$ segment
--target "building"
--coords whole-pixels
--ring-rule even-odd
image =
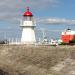
[[[24,12],[22,22],[21,20],[21,25],[19,26],[23,29],[22,30],[21,43],[24,44],[34,44],[36,42],[35,33],[34,29],[36,26],[34,21],[32,11],[31,13],[28,6],[26,12]]]
[[[73,43],[75,40],[75,31],[74,31],[70,29],[66,29],[68,30],[63,31],[61,35],[61,39],[63,43]]]

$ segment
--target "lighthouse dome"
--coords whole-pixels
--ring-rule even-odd
[[[32,12],[29,11],[29,7],[28,6],[26,12],[24,12],[23,16],[33,16]]]

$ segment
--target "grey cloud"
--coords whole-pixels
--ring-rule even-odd
[[[36,8],[36,10],[39,10],[40,8],[40,10],[49,6],[51,7],[57,5],[58,1],[59,0],[34,0],[30,1],[30,5],[25,2],[27,1],[21,0],[0,0],[0,20],[2,20],[6,21],[4,20],[12,22],[12,19],[15,24],[16,20],[18,23],[18,21],[21,17],[22,12],[20,11],[23,9],[28,5],[34,9]],[[20,15],[20,13],[21,13],[21,14]]]
[[[33,0],[31,3],[31,5],[35,8],[45,8],[49,6],[50,7],[52,7],[57,5],[59,0],[36,0],[38,1]]]
[[[37,22],[43,24],[71,24],[75,25],[75,20],[73,20],[62,18],[64,19],[60,18],[40,18],[42,19],[37,19]]]

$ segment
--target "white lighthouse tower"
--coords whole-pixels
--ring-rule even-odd
[[[36,41],[35,37],[35,33],[34,29],[36,26],[34,21],[32,12],[29,11],[29,7],[28,6],[26,12],[24,12],[22,21],[20,26],[22,29],[21,43],[24,44],[34,44]]]

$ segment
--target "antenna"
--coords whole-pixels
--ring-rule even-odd
[[[45,29],[44,28],[40,28],[40,29],[42,33],[43,41],[46,36]]]
[[[26,0],[27,7],[29,7],[30,1],[31,0]]]

